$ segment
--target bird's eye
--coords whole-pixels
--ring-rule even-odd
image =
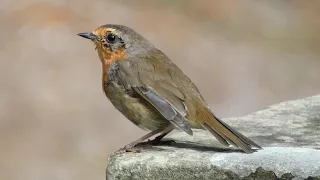
[[[117,37],[117,36],[111,33],[109,34],[108,34],[106,38],[108,42],[112,43],[116,41]]]

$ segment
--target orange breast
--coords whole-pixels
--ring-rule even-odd
[[[103,46],[104,45],[99,44],[98,43],[96,48],[98,52],[99,57],[102,63],[103,71],[103,81],[104,83],[108,81],[108,72],[111,64],[116,61],[120,61],[125,59],[126,55],[124,48],[116,51],[111,51]]]

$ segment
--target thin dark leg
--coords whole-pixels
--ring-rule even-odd
[[[174,130],[174,127],[169,127],[167,128],[163,131],[162,132],[159,136],[156,137],[152,140],[147,143],[149,143],[153,145],[155,145],[159,144],[162,139],[173,130]]]
[[[141,144],[147,144],[151,143],[152,145],[156,145],[160,143],[160,140],[174,129],[174,127],[172,124],[164,129],[160,129],[152,131],[151,132],[147,134],[135,141],[129,144],[127,144],[124,148],[120,149],[120,151],[125,150],[123,151],[130,152],[139,152],[139,149],[135,148],[136,145]],[[162,133],[154,139],[154,140],[143,143],[143,141],[149,138],[158,133]]]
[[[152,136],[156,134],[161,132],[162,130],[160,129],[158,130],[154,130],[135,141],[131,143],[126,145],[124,148],[124,150],[129,151],[137,151],[134,148],[136,145],[140,143],[146,139],[147,139]]]

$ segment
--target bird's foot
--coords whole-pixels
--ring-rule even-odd
[[[126,146],[122,148],[117,151],[119,153],[123,153],[130,152],[135,153],[139,153],[142,151],[138,148],[134,146],[136,145],[127,144],[129,145],[126,145]]]

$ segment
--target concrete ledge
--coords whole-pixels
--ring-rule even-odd
[[[238,151],[234,148],[227,149],[223,147],[207,132],[200,130],[195,130],[194,137],[181,132],[173,133],[167,140],[172,139],[176,141],[159,146],[153,146],[147,145],[141,146],[142,153],[116,153],[110,156],[106,175],[108,180],[121,179],[121,180],[138,179],[155,179],[194,180],[198,179],[202,180],[227,179],[244,179],[248,180],[259,179],[306,179],[310,180],[315,179],[320,179],[320,95],[298,100],[284,102],[246,116],[224,119],[229,124],[235,127],[242,132],[264,147],[265,149],[252,154],[245,154]]]

